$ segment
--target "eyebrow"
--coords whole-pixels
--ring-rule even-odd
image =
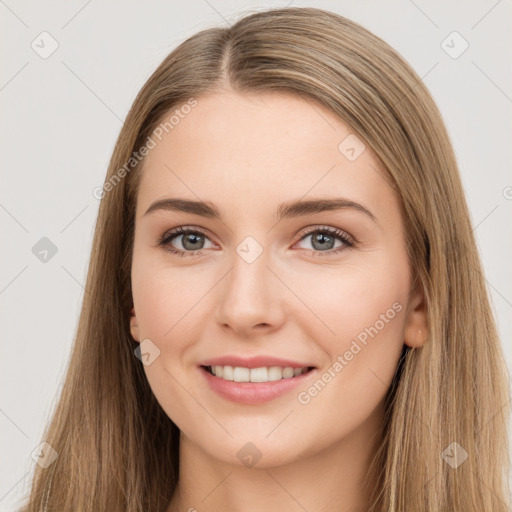
[[[377,222],[375,215],[366,207],[354,201],[344,198],[330,198],[328,199],[298,200],[283,203],[279,206],[276,212],[278,222],[284,219],[292,218],[306,215],[342,209],[349,209],[361,212],[368,216],[375,222]],[[156,211],[175,211],[193,214],[214,219],[222,220],[222,215],[218,209],[213,203],[180,198],[166,198],[156,201],[151,204],[144,214],[144,216],[148,215]]]

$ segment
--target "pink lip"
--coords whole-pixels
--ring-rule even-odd
[[[231,401],[244,404],[260,404],[276,398],[282,395],[303,383],[313,375],[317,373],[316,369],[311,370],[298,376],[281,380],[261,383],[242,382],[228,381],[213,375],[204,367],[199,367],[199,370],[206,380],[210,388],[222,397]],[[257,365],[252,367],[258,367]]]
[[[200,366],[234,366],[250,368],[250,369],[255,368],[277,366],[284,368],[286,367],[299,368],[315,366],[308,363],[304,363],[267,356],[256,356],[248,358],[243,358],[236,356],[225,356],[216,358],[209,359],[200,363]]]

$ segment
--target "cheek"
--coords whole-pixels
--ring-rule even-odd
[[[144,268],[137,274],[137,278],[133,284],[133,291],[135,307],[141,336],[145,338],[149,338],[159,343],[167,331],[172,328],[174,322],[175,314],[180,310],[180,303],[177,293],[169,293],[170,290],[176,287],[176,282],[171,283],[169,279],[161,272],[157,272],[153,269]]]
[[[198,328],[198,316],[201,310],[200,303],[213,284],[208,284],[210,280],[204,273],[196,271],[193,267],[172,269],[165,262],[155,261],[146,256],[146,260],[134,258],[132,273],[132,286],[134,302],[141,338],[148,338],[155,342],[162,350],[179,350],[193,334],[193,330]],[[139,264],[143,261],[151,261],[151,264]]]
[[[132,287],[134,300],[140,332],[140,339],[150,339],[158,346],[159,354],[151,364],[143,366],[145,373],[154,395],[168,416],[182,429],[188,426],[181,422],[189,416],[190,396],[180,383],[186,382],[188,368],[185,363],[190,361],[189,352],[191,341],[200,337],[204,321],[198,318],[201,297],[206,294],[204,276],[197,276],[191,271],[172,269],[167,265],[138,265],[136,257],[133,262]],[[205,418],[201,418],[198,424],[203,424]]]
[[[338,424],[338,436],[346,435],[365,421],[383,400],[392,381],[403,346],[407,290],[406,283],[397,278],[377,280],[377,275],[370,272],[360,274],[354,271],[329,282],[317,291],[316,313],[335,334],[322,328],[322,324],[315,320],[316,330],[306,318],[301,325],[303,330],[307,330],[326,355],[324,367],[320,371],[318,378],[310,387],[297,390],[297,399],[304,417],[320,418],[327,424]],[[319,328],[324,335],[319,336]]]
[[[357,266],[346,266],[341,270],[333,270],[328,276],[324,274],[320,279],[311,280],[302,286],[301,296],[308,297],[307,304],[315,314],[313,320],[310,315],[294,315],[301,323],[301,327],[324,351],[327,368],[337,361],[337,366],[331,370],[336,376],[328,387],[350,392],[353,397],[364,398],[360,403],[363,408],[365,399],[367,404],[391,383],[404,342],[404,331],[409,281],[406,264],[397,264],[403,258],[396,256],[386,257],[363,264],[359,261]],[[347,399],[338,394],[331,398],[338,401]]]
[[[302,298],[316,318],[313,323],[310,315],[302,316],[309,326],[308,331],[314,326],[317,330],[316,339],[321,331],[327,347],[332,347],[337,351],[342,349],[348,341],[359,337],[363,343],[368,329],[375,333],[371,326],[376,326],[381,340],[389,334],[397,334],[403,326],[404,320],[400,314],[400,310],[405,310],[408,291],[408,274],[395,264],[390,266],[375,261],[365,265],[351,266],[319,272],[311,279],[303,282],[302,286],[296,288],[297,294]],[[329,349],[329,354],[334,351]]]

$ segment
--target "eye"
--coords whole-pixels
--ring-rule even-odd
[[[355,246],[355,242],[344,232],[336,228],[324,226],[324,227],[314,229],[309,231],[301,237],[300,243],[310,237],[311,237],[311,243],[314,249],[311,254],[315,256],[325,256],[335,253],[339,253],[349,247]],[[337,239],[342,243],[335,248],[336,239]]]
[[[209,240],[206,235],[206,234],[196,228],[179,227],[170,231],[165,233],[159,241],[157,246],[161,246],[170,252],[182,256],[197,255],[202,254],[202,248],[209,248],[204,246],[204,239]],[[175,239],[181,239],[179,243],[182,247],[174,247],[171,242]]]
[[[162,247],[168,251],[179,256],[194,256],[203,254],[203,249],[210,248],[204,246],[205,240],[209,240],[205,233],[197,228],[179,227],[165,233],[158,242],[158,246]],[[303,235],[299,241],[300,243],[310,237],[313,248],[310,253],[314,256],[323,256],[335,253],[339,253],[349,247],[355,246],[355,241],[344,232],[336,228],[324,226],[310,230]],[[178,239],[181,247],[177,247],[172,243],[174,239]],[[335,247],[336,239],[342,243]]]

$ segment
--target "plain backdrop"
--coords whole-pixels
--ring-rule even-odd
[[[23,0],[0,0],[0,39],[3,51],[0,65],[1,157],[0,219],[2,242],[2,263],[0,267],[0,301],[2,328],[0,419],[0,511],[16,510],[17,502],[27,490],[35,463],[30,455],[36,450],[61,388],[79,316],[94,227],[99,204],[92,191],[103,184],[110,156],[122,123],[139,89],[166,55],[186,38],[205,28],[230,25],[245,13],[287,5],[290,1],[260,2],[255,1],[193,0],[186,2],[77,0],[65,2],[31,2]],[[512,155],[512,4],[509,0],[451,1],[402,0],[398,1],[367,0],[302,2],[295,0],[292,6],[313,6],[333,11],[360,23],[397,49],[420,75],[439,106],[455,149],[490,293],[510,369],[512,365],[512,176],[510,164]]]

